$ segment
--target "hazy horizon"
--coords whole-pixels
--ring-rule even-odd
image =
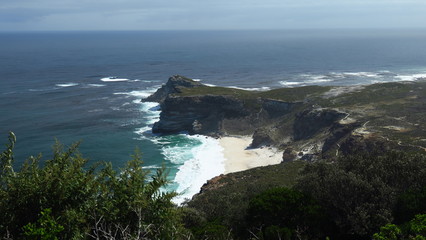
[[[119,1],[105,0],[100,3],[86,0],[64,0],[60,1],[46,0],[22,0],[10,1],[0,0],[0,31],[135,31],[158,30],[281,30],[304,29],[420,29],[426,27],[426,2],[418,0],[388,0],[362,1],[348,0],[344,1],[332,0],[319,0],[315,1],[301,0],[265,0],[261,2],[250,0],[236,0],[231,2],[222,0],[211,1],[179,0],[172,1],[168,0],[159,1],[143,0],[123,0]]]

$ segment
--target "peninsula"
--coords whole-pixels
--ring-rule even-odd
[[[370,85],[342,86],[311,86],[275,89],[267,91],[248,91],[232,88],[207,86],[182,76],[173,76],[155,93],[143,101],[159,101],[161,108],[160,120],[152,126],[155,133],[172,134],[184,131],[190,134],[198,134],[220,138],[226,160],[226,173],[211,179],[185,205],[215,227],[220,226],[237,234],[241,234],[250,226],[254,225],[252,234],[266,236],[270,230],[276,235],[264,239],[279,239],[287,233],[305,235],[317,227],[332,239],[368,239],[384,225],[391,222],[402,223],[424,211],[424,205],[414,203],[423,203],[425,194],[426,134],[426,80],[379,83]],[[297,203],[301,205],[301,209],[311,209],[300,199],[295,201],[288,193],[289,189],[300,191],[314,197],[326,212],[324,220],[315,219],[311,228],[304,226],[307,232],[299,233],[300,228],[295,226],[295,231],[278,228],[282,222],[282,216],[295,208],[278,213],[277,222],[264,225],[281,207]],[[264,207],[259,216],[265,216],[265,220],[256,225],[256,221],[247,218],[252,212],[259,196],[265,197],[258,203]],[[306,239],[321,239],[320,234],[315,233]],[[404,196],[411,194],[407,203],[403,202]],[[305,216],[297,210],[294,216]]]
[[[153,127],[153,133],[171,134],[185,132],[216,137],[237,136],[251,136],[249,149],[255,149],[272,147],[281,151],[281,161],[285,162],[297,160],[313,161],[339,155],[346,155],[359,151],[398,149],[409,151],[426,151],[426,129],[424,123],[426,119],[426,81],[394,82],[366,85],[333,87],[329,86],[309,86],[294,88],[283,88],[266,91],[248,91],[232,88],[207,86],[186,77],[176,75],[169,78],[168,82],[150,96],[142,101],[159,101],[161,108],[160,120]]]

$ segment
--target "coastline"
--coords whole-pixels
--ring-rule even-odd
[[[252,139],[250,136],[227,136],[219,139],[219,143],[223,150],[224,159],[225,174],[242,171],[257,167],[270,165],[277,164],[281,163],[282,159],[282,152],[272,147],[267,147],[251,149],[247,149],[251,143]]]

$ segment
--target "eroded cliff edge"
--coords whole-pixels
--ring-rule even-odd
[[[184,132],[220,137],[226,135],[253,135],[252,147],[273,146],[283,149],[283,161],[291,161],[296,159],[311,160],[344,154],[349,154],[361,150],[399,148],[416,151],[426,149],[426,131],[424,122],[426,122],[426,81],[384,83],[365,86],[335,87],[312,86],[293,88],[283,88],[260,92],[220,87],[211,87],[181,76],[173,76],[155,93],[142,101],[155,101],[160,103],[161,109],[160,121],[154,124],[153,133],[170,134]]]

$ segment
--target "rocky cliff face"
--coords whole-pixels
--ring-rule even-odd
[[[337,94],[329,95],[335,90],[326,87],[283,89],[274,90],[267,92],[251,92],[227,88],[213,87],[208,87],[185,77],[174,76],[155,93],[142,101],[153,101],[160,102],[162,111],[160,117],[160,121],[154,124],[153,132],[167,134],[186,132],[190,134],[202,134],[212,136],[219,136],[229,134],[254,135],[251,147],[274,146],[283,150],[283,160],[288,161],[296,159],[311,160],[343,154],[350,154],[352,148],[369,150],[371,146],[384,149],[388,146],[405,147],[412,149],[425,149],[424,130],[423,122],[425,109],[424,98],[426,86],[425,81],[414,84],[402,83],[394,83],[354,88],[349,88],[347,92],[341,91]],[[420,133],[420,138],[407,138],[414,129]],[[401,111],[401,104],[415,110],[411,115],[409,110]]]
[[[160,121],[154,124],[153,131],[155,133],[164,133],[168,134],[172,133],[185,132],[192,134],[217,135],[223,133],[223,121],[226,119],[243,119],[250,114],[244,106],[242,102],[234,98],[226,96],[212,96],[206,95],[204,96],[172,97],[167,97],[161,104],[161,108]]]
[[[161,103],[162,102],[170,95],[181,92],[181,88],[192,88],[202,86],[200,83],[188,78],[179,75],[175,75],[171,77],[170,77],[165,85],[164,85],[153,94],[150,96],[144,99],[142,99],[142,101],[147,102],[157,102]]]

